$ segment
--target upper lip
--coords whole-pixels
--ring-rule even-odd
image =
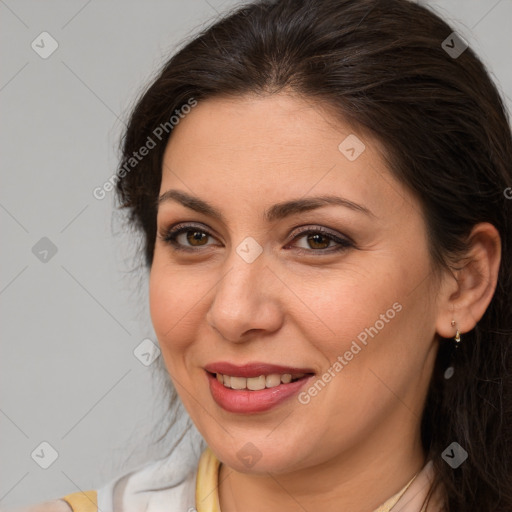
[[[215,362],[204,366],[205,370],[211,373],[218,373],[229,376],[250,378],[253,377],[258,377],[262,375],[279,374],[301,374],[314,373],[313,369],[307,368],[292,367],[258,362],[254,362],[241,365],[237,365],[227,362]]]

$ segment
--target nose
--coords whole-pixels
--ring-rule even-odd
[[[283,293],[284,286],[267,265],[264,251],[251,263],[245,261],[233,248],[233,253],[226,261],[223,273],[213,291],[213,299],[206,316],[207,323],[225,339],[235,343],[242,343],[256,336],[277,331],[282,323],[282,311],[278,294]]]

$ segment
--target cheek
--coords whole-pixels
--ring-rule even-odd
[[[392,274],[383,272],[363,276],[356,282],[340,279],[336,284],[324,288],[325,294],[311,295],[314,310],[322,319],[327,336],[323,337],[310,326],[308,338],[324,356],[325,385],[314,405],[320,418],[324,414],[324,421],[329,422],[336,418],[336,423],[350,428],[368,423],[368,418],[374,418],[397,399],[393,393],[403,397],[408,396],[412,403],[416,399],[409,396],[417,382],[422,379],[432,335],[429,329],[433,314],[424,299],[426,292],[423,286],[410,293],[410,280],[398,278],[400,271]],[[351,419],[344,416],[347,410],[351,411]]]
[[[200,306],[198,302],[202,294],[201,289],[196,286],[188,273],[184,272],[179,272],[160,262],[160,258],[155,257],[149,278],[149,300],[151,320],[156,334],[161,346],[164,358],[167,362],[169,353],[177,354],[185,350],[189,343],[190,335],[186,335],[197,325],[197,311]]]
[[[308,308],[307,315],[303,315],[300,328],[303,334],[321,355],[323,370],[336,376],[325,386],[329,388],[317,402],[318,407],[323,403],[337,403],[335,410],[353,410],[360,420],[373,411],[379,410],[390,396],[390,392],[379,379],[383,379],[391,388],[405,394],[408,382],[414,381],[421,373],[430,335],[428,328],[429,312],[422,297],[422,286],[412,293],[410,283],[418,279],[412,270],[397,266],[396,262],[372,266],[365,270],[345,272],[341,275],[334,274],[327,280],[310,281],[297,290]],[[425,335],[418,335],[418,330]]]
[[[362,270],[331,274],[328,279],[322,279],[305,281],[300,280],[295,284],[306,283],[300,288],[296,288],[297,294],[302,300],[302,315],[296,317],[311,320],[301,326],[309,331],[307,338],[322,346],[324,353],[328,353],[331,360],[349,349],[353,340],[365,341],[365,337],[369,336],[366,330],[378,323],[378,331],[385,331],[391,323],[395,323],[398,315],[393,305],[402,294],[393,284],[393,280],[383,272],[378,273],[376,268],[371,270]],[[379,316],[384,314],[384,320]]]

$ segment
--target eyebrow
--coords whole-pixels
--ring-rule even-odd
[[[303,198],[295,199],[275,204],[265,211],[263,217],[267,222],[271,222],[285,218],[292,215],[297,214],[330,205],[342,206],[375,218],[377,217],[366,207],[339,196],[329,195],[322,195]],[[181,191],[170,189],[158,197],[157,206],[168,201],[175,201],[192,210],[216,218],[225,224],[224,215],[215,207],[203,200],[197,197]]]

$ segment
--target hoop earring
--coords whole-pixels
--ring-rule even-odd
[[[455,344],[455,348],[458,348],[460,344],[461,340],[460,336],[460,332],[458,328],[456,329],[456,333],[454,337]],[[456,325],[456,323],[453,319],[451,322],[452,327]]]
[[[451,378],[454,375],[455,371],[453,364],[453,363],[445,370],[444,374],[444,378],[447,380]],[[460,332],[458,328],[457,327],[456,332],[454,339],[455,343],[454,344],[454,349],[452,346],[452,351],[453,349],[457,350],[460,344],[461,339],[460,336]],[[451,326],[455,328],[456,324],[455,320],[451,320]]]

